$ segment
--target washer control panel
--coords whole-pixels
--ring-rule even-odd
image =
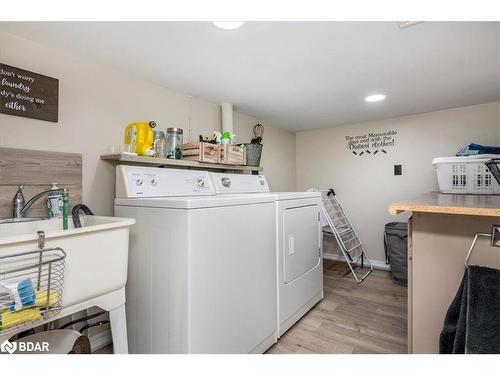
[[[116,179],[116,197],[165,197],[203,195],[215,195],[215,189],[207,171],[178,170],[172,169],[129,166],[120,165],[116,167],[117,174]]]
[[[267,182],[265,176],[261,175],[228,174],[222,173],[210,173],[210,177],[218,194],[225,193],[262,193],[269,192],[270,190]]]

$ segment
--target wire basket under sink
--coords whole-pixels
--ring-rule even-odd
[[[54,247],[37,250],[0,255],[0,334],[3,335],[10,332],[18,331],[20,327],[29,325],[35,322],[49,320],[59,313],[62,307],[62,298],[64,278],[64,269],[66,254],[62,248]]]

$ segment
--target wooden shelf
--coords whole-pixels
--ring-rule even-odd
[[[121,164],[133,164],[155,166],[162,166],[182,168],[188,168],[220,170],[249,172],[256,173],[264,169],[261,167],[247,166],[223,164],[203,163],[197,161],[168,159],[164,158],[150,157],[122,154],[103,154],[100,159]]]

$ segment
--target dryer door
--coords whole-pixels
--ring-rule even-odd
[[[284,280],[287,284],[319,264],[321,252],[320,247],[320,222],[318,219],[319,210],[317,205],[306,206],[286,209],[283,215],[283,243]]]

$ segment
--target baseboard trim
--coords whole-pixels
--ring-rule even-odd
[[[383,270],[386,271],[390,271],[390,265],[386,265],[384,261],[370,260],[371,263],[375,269]],[[346,262],[345,258],[341,255],[328,253],[323,253],[323,258],[325,259],[338,261],[342,262]]]

